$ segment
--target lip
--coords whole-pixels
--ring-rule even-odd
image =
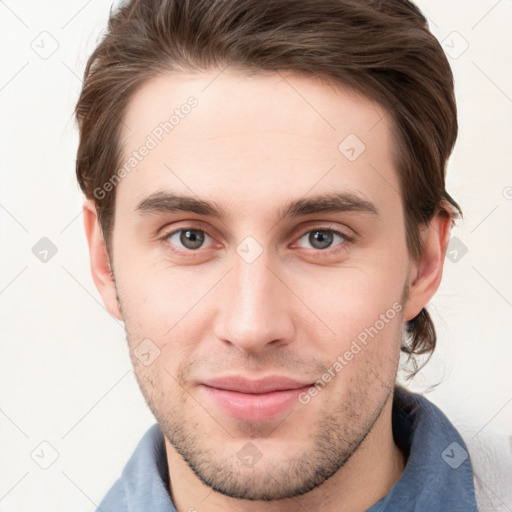
[[[250,379],[240,376],[235,375],[206,380],[201,383],[207,386],[223,390],[236,391],[242,393],[255,394],[268,393],[274,391],[291,390],[301,388],[312,383],[302,382],[285,376],[273,375],[258,379]]]
[[[301,382],[291,378],[282,376],[270,376],[256,380],[251,380],[238,376],[223,377],[202,382],[200,386],[204,391],[208,399],[223,411],[231,416],[240,420],[257,422],[269,420],[281,414],[298,402],[298,395],[309,388],[313,384]]]

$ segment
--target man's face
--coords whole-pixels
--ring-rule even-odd
[[[346,89],[338,89],[297,74],[271,73],[247,77],[226,71],[197,75],[161,76],[146,83],[130,100],[124,120],[124,160],[144,145],[151,149],[117,186],[112,265],[133,363],[141,390],[167,438],[169,449],[179,452],[202,482],[229,496],[265,500],[299,495],[321,484],[345,463],[370,430],[382,427],[384,411],[390,412],[390,396],[395,382],[401,339],[403,294],[409,278],[409,265],[398,177],[392,158],[393,145],[389,118],[377,104]],[[234,376],[255,380],[272,375],[289,377],[305,385],[322,382],[314,389],[262,396],[213,391],[203,383],[217,377]],[[224,217],[188,211],[166,211],[165,203],[146,200],[155,194],[174,194],[211,203]],[[289,203],[327,194],[344,196],[344,208],[322,210],[304,209],[282,216]],[[180,109],[170,133],[155,128]],[[181,108],[191,96],[197,101],[192,108]]]

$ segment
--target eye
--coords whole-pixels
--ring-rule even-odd
[[[346,249],[349,243],[353,241],[353,238],[345,233],[334,229],[323,227],[319,227],[309,230],[303,233],[298,240],[297,245],[303,248],[312,250],[313,256],[325,253],[336,254]],[[184,228],[175,230],[166,234],[161,238],[171,250],[179,255],[190,255],[195,252],[199,254],[201,249],[210,242],[210,245],[213,240],[204,230],[185,227]],[[302,239],[306,240],[305,244],[310,244],[310,247],[303,245]]]
[[[340,242],[335,247],[342,245],[347,241],[352,240],[349,236],[339,231],[331,229],[321,228],[316,228],[306,232],[300,237],[299,241],[305,238],[312,247],[317,250],[325,250],[331,247],[337,238]],[[300,247],[303,247],[299,242]]]
[[[164,240],[169,241],[173,245],[178,247],[178,251],[180,250],[193,251],[201,248],[206,239],[212,239],[202,230],[187,228],[189,229],[180,229],[166,235],[165,234]]]

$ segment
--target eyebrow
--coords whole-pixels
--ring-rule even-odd
[[[285,218],[294,218],[313,214],[350,212],[357,212],[376,217],[380,216],[377,207],[371,202],[353,193],[346,192],[340,193],[326,193],[290,201],[276,212],[276,222]],[[216,218],[225,223],[230,217],[228,211],[213,202],[206,201],[191,196],[159,191],[148,196],[137,205],[136,209],[141,215],[150,214],[185,212]]]

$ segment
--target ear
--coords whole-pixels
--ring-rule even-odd
[[[89,247],[90,263],[93,280],[97,288],[108,311],[119,320],[123,320],[119,305],[117,298],[117,293],[114,280],[111,271],[111,267],[105,243],[97,215],[95,203],[90,199],[86,199],[83,205],[83,209],[84,225]]]
[[[409,273],[409,295],[405,304],[403,321],[406,322],[416,317],[432,298],[440,285],[446,252],[451,230],[451,218],[446,211],[440,210],[434,216],[428,226],[422,228],[421,236],[422,248],[420,259],[417,263],[412,264]]]

